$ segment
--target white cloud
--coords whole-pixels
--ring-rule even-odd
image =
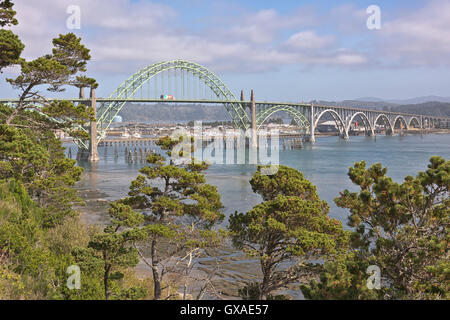
[[[89,66],[89,71],[100,71],[105,74],[130,73],[137,69],[162,60],[175,59],[192,60],[205,65],[215,71],[261,72],[291,65],[308,66],[322,65],[343,67],[385,65],[425,65],[450,64],[450,3],[445,1],[433,1],[422,10],[406,13],[388,21],[382,7],[382,31],[367,31],[365,8],[359,8],[349,5],[342,5],[322,14],[320,20],[318,13],[309,7],[302,7],[288,14],[282,14],[271,8],[257,11],[228,15],[226,19],[220,16],[210,17],[204,28],[195,29],[179,19],[184,13],[171,6],[142,1],[132,2],[128,0],[42,0],[16,2],[19,26],[14,28],[26,45],[24,57],[33,58],[51,51],[51,39],[59,34],[71,31],[66,28],[67,6],[75,4],[81,7],[81,30],[74,30],[91,50],[92,60]]]
[[[286,42],[286,45],[293,48],[304,49],[317,49],[325,47],[331,45],[334,41],[334,36],[322,36],[324,37],[319,36],[313,31],[303,31],[292,35]]]
[[[404,65],[421,66],[444,65],[450,65],[450,1],[431,1],[428,5],[420,10],[409,12],[391,21],[384,23],[379,33],[378,46],[380,53],[386,55],[393,64],[404,66]]]

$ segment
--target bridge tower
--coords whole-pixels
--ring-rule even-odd
[[[96,162],[100,160],[97,147],[98,146],[97,135],[97,124],[96,103],[96,98],[95,89],[92,85],[91,87],[90,94],[91,104],[94,114],[94,118],[95,119],[90,122],[90,136],[89,151],[89,155],[88,160],[91,162]]]
[[[257,147],[257,135],[256,116],[256,105],[253,88],[251,91],[251,120],[252,140],[252,145],[253,147]]]
[[[85,149],[80,146],[78,148],[77,156],[77,160],[87,160],[89,157],[89,150]],[[85,98],[85,92],[84,87],[80,87],[79,94],[79,98],[84,100]]]
[[[90,136],[89,145],[89,149],[86,149],[79,147],[77,155],[77,160],[86,160],[94,162],[101,160],[99,158],[97,146],[98,145],[97,138],[96,103],[95,88],[91,88],[90,94],[91,106],[94,112],[94,119],[96,120],[90,122],[89,132]],[[80,87],[79,96],[80,99],[85,99],[85,92],[83,87]]]
[[[315,137],[314,130],[315,132],[314,120],[315,122],[314,115],[314,104],[315,103],[311,102],[310,111],[310,136],[309,140],[311,143],[315,143]]]

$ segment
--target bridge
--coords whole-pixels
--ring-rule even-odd
[[[242,90],[239,100],[218,77],[206,68],[196,63],[180,60],[174,60],[157,63],[140,70],[127,79],[107,98],[96,98],[95,89],[91,87],[89,98],[85,97],[84,88],[80,88],[79,98],[63,99],[90,105],[94,109],[96,120],[81,128],[90,134],[90,141],[77,141],[84,158],[94,161],[99,161],[97,149],[98,143],[105,139],[107,131],[120,111],[129,103],[205,104],[210,105],[222,105],[230,116],[235,127],[244,130],[251,130],[252,144],[256,146],[256,133],[275,113],[282,112],[287,113],[301,129],[311,143],[315,143],[315,131],[321,119],[327,115],[335,121],[340,137],[348,139],[352,124],[356,121],[364,127],[365,134],[369,136],[375,136],[376,126],[383,126],[387,135],[393,135],[398,130],[416,128],[422,131],[433,128],[450,128],[450,118],[437,117],[433,116],[373,110],[340,106],[329,106],[310,103],[300,103],[266,102],[256,101],[252,90],[250,100],[245,100]],[[18,100],[10,99],[0,99],[0,103],[15,104]],[[160,99],[163,94],[173,95],[173,99]]]

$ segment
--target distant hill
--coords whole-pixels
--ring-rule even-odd
[[[450,103],[446,103],[442,102],[433,101],[431,102],[422,103],[416,104],[411,104],[395,106],[391,108],[391,111],[395,111],[408,113],[428,115],[447,117],[450,117]]]
[[[321,101],[318,102],[327,105],[332,105],[353,107],[357,108],[368,109],[403,112],[407,113],[429,115],[446,117],[450,117],[450,102],[428,101],[423,103],[411,104],[396,104],[389,102],[375,102],[351,100],[347,100],[343,101],[337,102]]]
[[[230,117],[226,110],[221,106],[191,105],[193,104],[184,105],[162,104],[136,104],[130,103],[123,108],[119,113],[124,122],[134,121],[143,122],[166,122],[170,123],[177,122],[183,122],[192,120],[215,121],[226,121],[230,120]]]
[[[406,99],[382,99],[374,97],[366,97],[362,98],[354,99],[355,101],[372,102],[386,102],[396,104],[406,105],[407,104],[418,104],[432,101],[441,102],[446,102],[450,103],[450,97],[446,97],[431,95],[427,95],[429,96],[423,96],[414,98]]]

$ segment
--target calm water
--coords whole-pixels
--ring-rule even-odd
[[[280,150],[280,163],[300,170],[317,188],[320,197],[330,204],[330,216],[337,218],[346,223],[348,213],[343,209],[337,208],[333,200],[343,189],[357,190],[347,176],[348,168],[358,161],[365,160],[368,165],[379,162],[388,168],[388,175],[400,183],[406,175],[416,175],[418,171],[425,170],[430,156],[439,155],[450,160],[450,135],[442,134],[433,135],[379,136],[375,138],[365,137],[350,137],[350,141],[344,141],[336,137],[319,137],[314,145],[304,143],[304,149],[296,150]],[[88,205],[84,208],[84,220],[90,223],[104,223],[108,206],[106,200],[113,200],[126,196],[131,181],[137,176],[142,164],[129,164],[124,159],[124,147],[118,148],[120,158],[114,159],[114,147],[101,147],[98,152],[102,160],[94,165],[87,162],[80,163],[85,169],[83,179],[76,185]],[[256,168],[254,165],[212,165],[206,173],[208,183],[215,185],[221,194],[227,216],[235,211],[245,212],[261,201],[260,197],[252,192],[249,181]],[[241,253],[234,250],[229,243],[210,258],[201,259],[195,272],[202,272],[200,268],[219,262],[220,267],[213,282],[226,297],[236,297],[237,289],[249,280],[260,276],[258,261],[250,260]],[[295,300],[304,298],[296,288],[280,292],[290,294]],[[141,264],[135,269],[148,277],[148,268]],[[226,218],[222,226],[227,224]],[[76,149],[72,145],[72,152]],[[215,297],[205,297],[211,299]]]
[[[314,145],[305,143],[303,149],[297,150],[280,150],[280,163],[300,170],[317,188],[320,197],[328,202],[330,206],[330,215],[345,222],[347,214],[345,210],[336,207],[333,200],[344,189],[356,190],[347,176],[348,168],[358,161],[365,160],[368,165],[379,162],[388,168],[388,175],[400,183],[406,175],[416,175],[418,171],[425,170],[430,156],[439,155],[450,160],[450,135],[444,134],[435,134],[431,135],[379,136],[375,138],[358,136],[351,137],[348,141],[341,140],[337,137],[319,137]],[[78,185],[79,189],[86,192],[95,190],[101,193],[101,197],[107,200],[117,199],[126,195],[131,181],[137,176],[142,164],[130,164],[125,161],[124,154],[124,147],[118,148],[120,158],[114,159],[114,147],[99,147],[100,162],[92,165],[86,161],[78,164],[85,168],[83,179]],[[216,185],[222,196],[222,201],[225,207],[224,211],[227,215],[236,211],[245,212],[261,201],[260,197],[252,192],[249,181],[256,168],[256,165],[212,165],[206,173],[208,183]]]

